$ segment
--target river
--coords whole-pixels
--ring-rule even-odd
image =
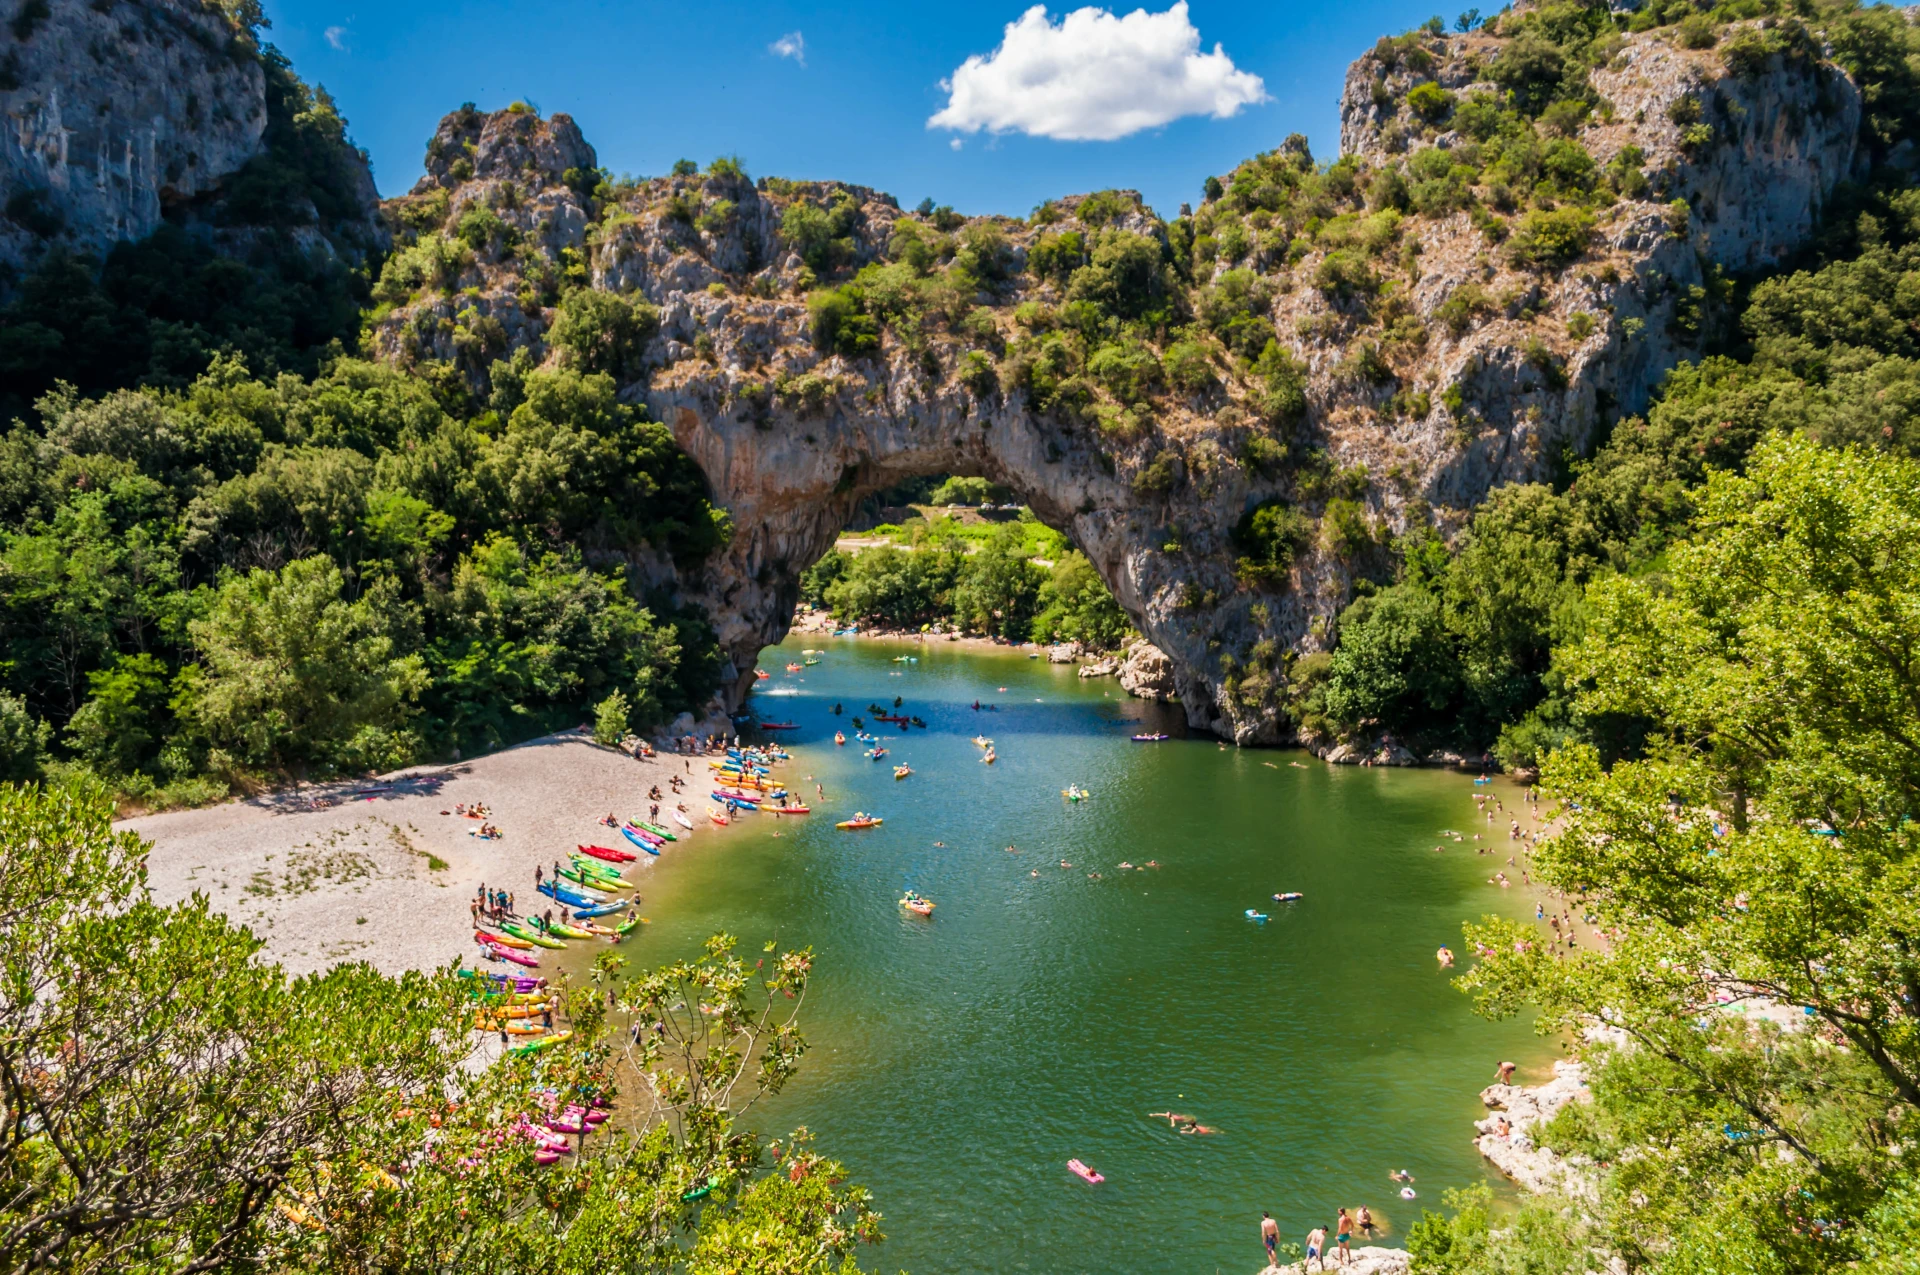
[[[1541,1076],[1557,1051],[1519,1023],[1483,1023],[1435,964],[1439,945],[1461,949],[1460,921],[1490,912],[1531,913],[1531,894],[1486,884],[1514,846],[1474,810],[1472,777],[1438,772],[1328,767],[1302,752],[1224,749],[1211,739],[1129,742],[1144,727],[1179,732],[1177,712],[1128,698],[1114,683],[1013,653],[811,636],[765,652],[753,707],[763,719],[800,723],[782,736],[796,757],[780,774],[815,806],[810,818],[756,817],[660,859],[645,883],[645,935],[621,950],[645,965],[692,953],[709,933],[734,932],[748,952],[768,938],[815,948],[817,960],[802,1025],[811,1047],[788,1090],[753,1110],[749,1123],[769,1135],[803,1124],[876,1195],[889,1239],[862,1264],[883,1271],[1255,1271],[1262,1209],[1295,1241],[1342,1205],[1368,1204],[1393,1244],[1440,1191],[1487,1175],[1469,1140],[1479,1092],[1504,1057]],[[832,743],[833,728],[898,695],[929,729],[882,728],[892,754],[879,765]],[[1146,1113],[1170,1109],[1196,1115],[1219,1134],[1183,1137]],[[858,808],[885,816],[882,828],[852,833],[832,826]],[[1404,1203],[1387,1173],[1402,1166],[1415,1173],[1420,1200]],[[897,905],[906,886],[937,902],[928,920]],[[1075,1156],[1107,1175],[1096,1187],[1066,1171]],[[824,652],[818,665],[787,673],[807,645]],[[999,761],[985,766],[973,735],[993,738]],[[1499,847],[1497,860],[1473,853],[1475,831]],[[1490,788],[1517,809],[1515,787],[1497,780]],[[1072,783],[1093,793],[1076,805],[1060,795]],[[893,761],[917,772],[896,782]]]

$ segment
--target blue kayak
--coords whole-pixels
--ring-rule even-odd
[[[588,909],[598,906],[608,901],[602,896],[596,895],[589,897],[553,881],[549,880],[540,882],[537,887],[540,892],[569,907]]]
[[[639,835],[633,829],[622,827],[621,832],[629,841],[649,854],[658,857],[659,849]]]
[[[618,913],[625,910],[629,905],[616,900],[585,907],[576,907],[574,914],[576,918],[591,918]]]

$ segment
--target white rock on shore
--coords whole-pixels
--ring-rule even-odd
[[[1591,1100],[1585,1068],[1581,1063],[1561,1059],[1554,1064],[1554,1079],[1534,1088],[1495,1083],[1481,1092],[1482,1102],[1497,1114],[1476,1122],[1476,1149],[1506,1176],[1533,1193],[1559,1191],[1591,1200],[1597,1195],[1591,1169],[1593,1161],[1581,1156],[1563,1157],[1534,1143],[1533,1128],[1550,1120],[1570,1102]],[[1502,1118],[1509,1129],[1505,1135],[1499,1131]]]
[[[1406,1275],[1410,1268],[1410,1253],[1401,1249],[1369,1246],[1350,1249],[1350,1262],[1340,1265],[1336,1254],[1323,1262],[1319,1259],[1306,1260],[1286,1266],[1270,1265],[1262,1270],[1261,1275],[1318,1275],[1322,1271],[1337,1272],[1341,1275]]]
[[[1178,695],[1173,664],[1167,655],[1149,642],[1139,641],[1129,647],[1119,674],[1121,685],[1134,697],[1171,703]]]

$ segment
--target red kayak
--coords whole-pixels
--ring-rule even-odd
[[[629,862],[637,860],[638,856],[632,853],[602,846],[581,844],[576,847],[582,853],[603,860],[619,863]]]
[[[791,730],[798,729],[797,723],[791,722],[785,722],[779,723],[762,721],[759,724],[760,729],[767,730]]]
[[[778,815],[805,815],[810,813],[810,807],[802,804],[792,804],[783,806],[760,807],[764,811]]]

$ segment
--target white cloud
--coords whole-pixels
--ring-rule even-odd
[[[347,51],[346,37],[347,33],[347,28],[343,26],[330,26],[324,30],[324,36],[329,46],[336,51]]]
[[[805,68],[805,43],[803,35],[800,31],[795,31],[782,36],[768,46],[768,51],[778,57],[794,59],[801,67]]]
[[[964,139],[956,136],[950,140],[950,148],[955,151],[959,151],[963,149],[964,145]]]
[[[1200,52],[1200,36],[1183,1],[1156,15],[1139,8],[1123,17],[1093,6],[1074,10],[1054,25],[1042,5],[1035,5],[1006,27],[1001,45],[989,55],[971,55],[940,87],[950,95],[947,105],[928,120],[928,127],[967,132],[1016,132],[1062,140],[1113,140],[1190,115],[1233,116],[1244,106],[1268,101],[1261,77],[1238,69],[1217,43],[1211,53]]]

